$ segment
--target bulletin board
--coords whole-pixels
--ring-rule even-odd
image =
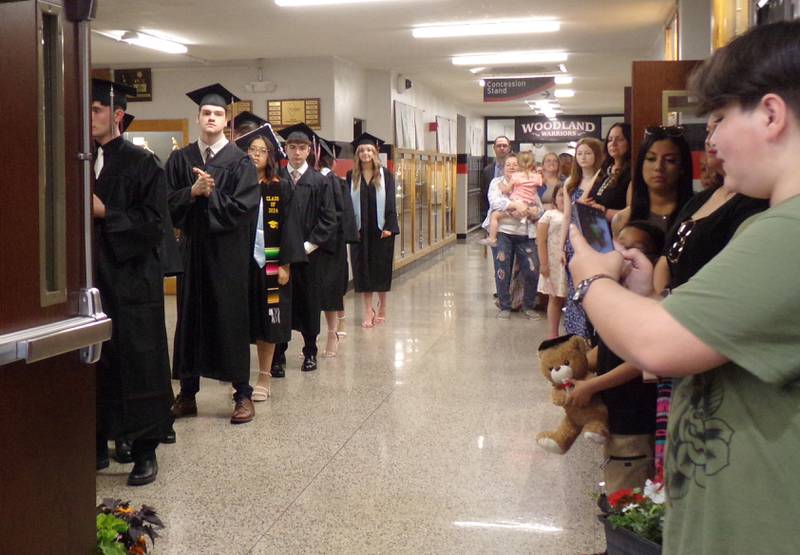
[[[293,99],[273,100],[267,101],[267,107],[268,121],[276,131],[298,123],[305,123],[311,128],[315,130],[321,130],[320,98],[311,98],[309,99]]]

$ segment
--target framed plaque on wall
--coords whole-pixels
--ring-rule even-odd
[[[137,90],[137,96],[128,98],[128,102],[135,102],[152,101],[153,97],[151,68],[137,68],[135,69],[118,69],[114,70],[114,80],[120,83],[132,86]]]
[[[267,102],[268,121],[276,131],[292,125],[303,122],[307,124],[311,129],[317,130],[321,129],[320,102],[320,98],[313,98],[309,99],[295,99],[271,100]]]

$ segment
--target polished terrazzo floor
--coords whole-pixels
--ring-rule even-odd
[[[176,421],[178,443],[158,448],[160,472],[156,483],[135,489],[124,486],[130,465],[113,464],[97,476],[97,499],[111,496],[155,506],[167,525],[156,545],[157,555],[317,553],[486,553],[573,554],[603,552],[605,543],[592,498],[602,458],[600,448],[580,440],[565,457],[547,454],[534,444],[537,430],[555,427],[562,413],[548,401],[549,387],[537,370],[536,347],[546,333],[546,324],[513,313],[510,321],[496,321],[490,260],[483,256],[483,248],[471,242],[458,244],[395,279],[387,323],[375,329],[361,330],[359,318],[348,318],[348,335],[335,359],[321,359],[318,372],[299,372],[301,340],[292,341],[286,378],[273,380],[271,400],[258,404],[256,421],[236,427],[227,423],[232,407],[228,385],[204,379],[198,399],[200,416]],[[349,316],[360,314],[359,300],[350,292],[345,301]],[[168,332],[174,332],[174,302],[168,297]],[[254,349],[251,367],[257,368]]]

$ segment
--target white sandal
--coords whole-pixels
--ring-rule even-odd
[[[253,387],[252,401],[257,402],[262,402],[266,400],[271,397],[271,390],[270,386],[257,385]],[[270,372],[259,372],[259,375],[266,375],[271,377]]]

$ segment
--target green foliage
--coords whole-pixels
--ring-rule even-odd
[[[630,509],[623,513],[611,514],[608,517],[608,521],[616,528],[625,528],[639,535],[661,545],[662,541],[663,523],[665,508],[665,504],[657,504],[649,502]]]
[[[164,525],[153,508],[145,505],[138,510],[133,509],[129,502],[123,502],[118,499],[105,499],[97,508],[96,524],[97,532],[97,554],[102,555],[145,555],[148,551],[148,539],[150,545],[154,545],[155,539],[158,535],[156,529],[163,529]]]
[[[97,552],[101,555],[127,555],[128,551],[123,543],[120,543],[121,536],[128,531],[129,527],[126,522],[110,514],[101,513],[96,516],[97,542]]]

